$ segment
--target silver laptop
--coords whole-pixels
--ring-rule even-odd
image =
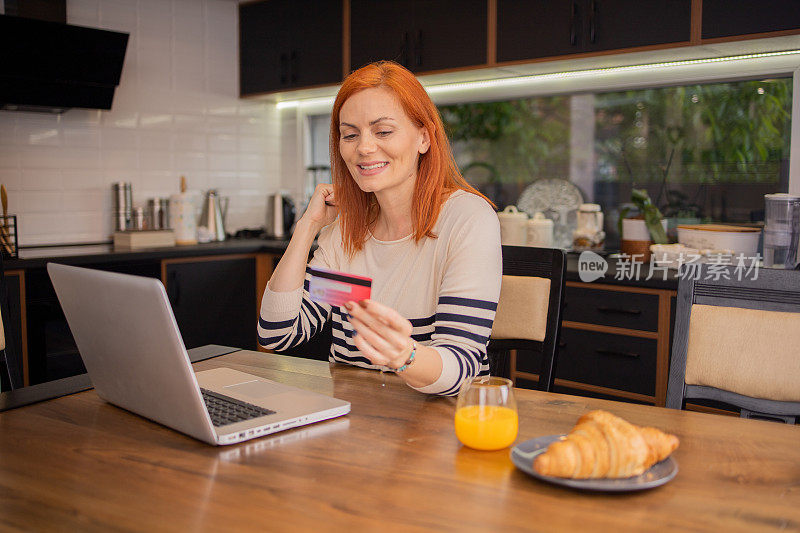
[[[47,269],[87,370],[98,395],[104,400],[210,444],[221,445],[230,444],[347,414],[351,403],[227,368],[221,368],[195,373],[192,368],[163,285],[156,279],[48,263]]]

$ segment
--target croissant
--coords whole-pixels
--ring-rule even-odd
[[[669,456],[680,444],[677,437],[654,428],[636,426],[606,411],[596,410],[583,415],[569,434],[563,439],[552,443],[545,452],[535,458],[533,466],[535,471],[543,475],[568,478],[584,479],[591,478],[622,478],[640,475],[653,465]]]

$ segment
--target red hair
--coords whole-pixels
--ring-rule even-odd
[[[424,237],[436,237],[432,230],[437,220],[444,202],[453,191],[460,189],[473,193],[491,202],[464,179],[455,163],[439,112],[423,87],[412,73],[397,63],[389,61],[380,61],[365,66],[351,73],[344,81],[334,102],[331,117],[330,154],[334,193],[339,210],[340,224],[345,252],[351,256],[362,249],[370,226],[377,218],[380,209],[374,194],[362,191],[352,178],[339,150],[340,134],[340,110],[348,98],[363,90],[371,88],[388,88],[394,93],[406,114],[417,127],[424,127],[429,134],[430,146],[426,153],[419,155],[417,174],[412,201],[412,220],[415,242],[420,241]]]

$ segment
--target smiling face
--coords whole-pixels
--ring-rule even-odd
[[[398,194],[410,198],[416,178],[419,155],[427,151],[430,144],[427,130],[414,124],[405,112],[392,91],[383,87],[366,89],[349,97],[341,107],[339,127],[340,136],[339,145],[341,155],[351,175],[361,190],[376,193],[379,199],[387,193]]]

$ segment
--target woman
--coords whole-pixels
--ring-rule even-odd
[[[262,301],[258,330],[260,343],[267,348],[282,350],[305,342],[332,319],[333,339],[329,360],[370,368],[393,369],[412,387],[424,393],[454,395],[464,380],[488,373],[487,345],[499,296],[501,276],[501,251],[498,219],[489,202],[463,179],[455,165],[438,111],[419,82],[409,71],[393,62],[377,62],[357,70],[345,79],[332,108],[330,147],[333,184],[318,185],[302,218],[298,221],[286,251],[270,279]],[[308,264],[373,278],[371,300],[347,303],[343,309],[311,301],[308,293],[307,256],[318,232],[318,247]]]

